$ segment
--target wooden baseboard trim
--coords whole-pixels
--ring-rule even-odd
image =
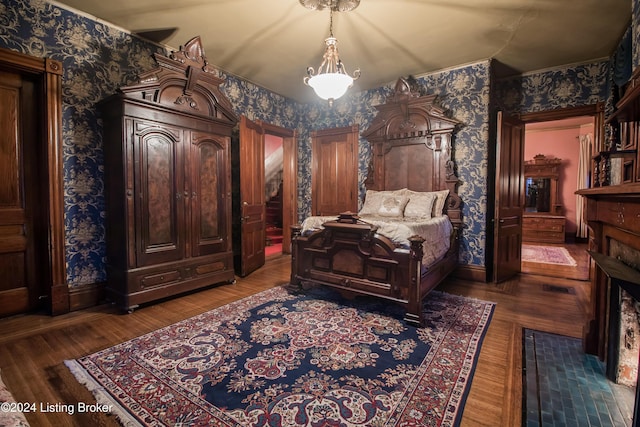
[[[487,282],[486,275],[486,270],[484,266],[468,265],[461,265],[459,264],[453,273],[453,276],[460,279],[481,282]]]
[[[102,282],[99,283],[84,285],[69,289],[69,299],[70,311],[76,311],[95,306],[101,303],[105,300],[105,289],[106,283]]]
[[[70,298],[68,285],[65,283],[62,284],[51,286],[51,303],[50,307],[51,315],[54,316],[64,314],[69,312],[70,310],[69,302]]]
[[[506,387],[503,401],[512,403],[505,407],[505,411],[504,420],[506,421],[504,425],[514,426],[518,426],[522,425],[522,419],[523,383],[522,376],[523,354],[523,328],[521,324],[513,323],[511,328],[510,339],[510,348],[507,357]]]

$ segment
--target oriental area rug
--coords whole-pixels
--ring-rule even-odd
[[[312,288],[297,292],[286,287],[276,287],[82,358],[65,362],[77,379],[94,393],[98,403],[112,405],[113,411],[124,425],[255,426],[455,426],[459,423],[484,336],[496,304],[434,291],[425,298],[426,326],[421,328],[406,325],[402,320],[402,312],[392,304],[374,299],[344,300],[326,288]]]
[[[577,266],[575,259],[571,256],[566,248],[559,246],[554,246],[534,245],[522,244],[522,261],[527,262],[554,264],[570,266]]]

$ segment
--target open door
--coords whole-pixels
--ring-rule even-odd
[[[504,116],[502,112],[498,112],[497,123],[495,200],[494,227],[493,282],[500,282],[508,279],[518,274],[521,270],[522,221],[524,200],[524,175],[523,171],[524,141],[524,123],[515,118]]]
[[[262,126],[242,116],[240,121],[239,144],[239,172],[240,230],[240,260],[237,273],[244,277],[264,265],[265,261],[265,220],[264,143],[264,130]]]
[[[298,223],[297,190],[297,175],[298,171],[297,154],[297,131],[260,121],[257,123],[262,126],[266,135],[273,135],[282,138],[283,148],[282,183],[283,187],[282,196],[282,230],[283,238],[282,253],[287,254],[291,254],[291,225]]]

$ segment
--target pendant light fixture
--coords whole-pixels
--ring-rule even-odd
[[[316,71],[313,67],[307,67],[307,75],[304,79],[304,83],[312,87],[319,98],[326,99],[331,107],[334,100],[342,97],[360,75],[360,69],[355,70],[352,76],[348,74],[344,65],[339,57],[337,46],[337,40],[333,34],[333,11],[347,11],[355,9],[359,4],[359,0],[299,0],[306,8],[322,10],[327,6],[330,10],[330,35],[325,41],[326,47],[322,62]]]

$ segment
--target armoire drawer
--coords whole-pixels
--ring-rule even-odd
[[[140,278],[140,289],[143,289],[156,286],[163,285],[168,283],[175,282],[179,281],[183,279],[181,272],[177,270],[169,270],[163,272],[151,274]]]

